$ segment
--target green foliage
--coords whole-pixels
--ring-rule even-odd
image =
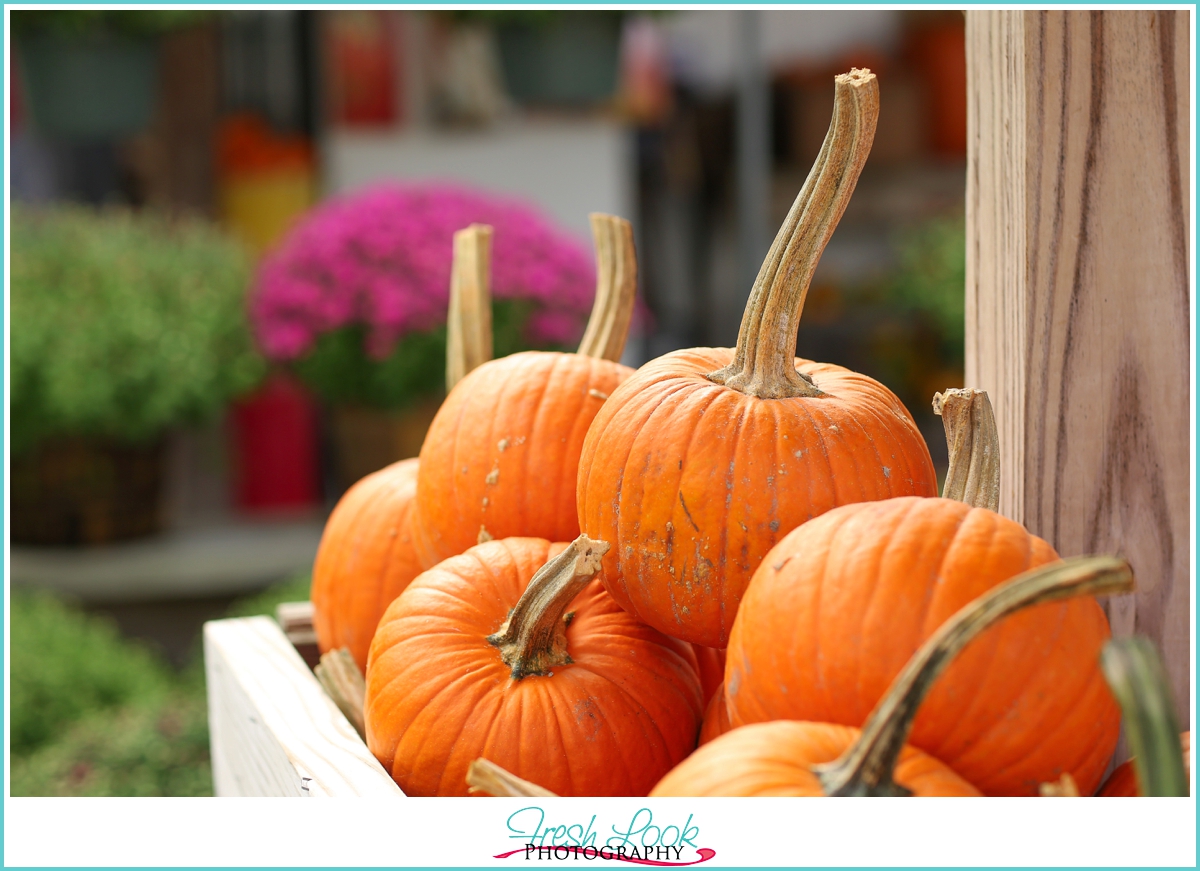
[[[446,359],[446,331],[444,326],[428,333],[412,333],[397,342],[391,354],[383,360],[372,359],[364,351],[364,329],[354,326],[326,333],[319,337],[313,350],[294,365],[298,375],[328,402],[360,404],[383,409],[401,409],[444,391]],[[531,307],[526,301],[496,300],[493,304],[493,336],[494,356],[498,358],[528,348],[528,342],[523,339],[523,327]]]
[[[11,596],[11,794],[17,796],[200,796],[212,794],[206,698],[200,658],[181,673],[176,673],[152,650],[120,636],[114,624],[106,618],[86,614],[48,594],[17,589]],[[273,615],[277,603],[307,600],[312,580],[304,574],[233,603],[227,616]]]
[[[941,335],[946,354],[961,360],[964,350],[966,262],[965,220],[961,217],[934,219],[912,230],[903,237],[901,248],[901,266],[892,286],[892,299],[907,309],[920,312],[930,319]]]
[[[66,38],[82,38],[99,35],[120,35],[143,38],[156,36],[172,30],[190,26],[211,17],[213,13],[200,10],[185,11],[153,10],[18,10],[11,14],[12,29],[18,36],[41,35],[53,35]]]
[[[250,275],[244,249],[203,222],[114,210],[96,211],[75,207],[34,210],[13,206],[11,230],[11,399],[13,451],[21,452],[50,437],[88,434],[130,442],[149,440],[171,425],[203,419],[219,410],[228,399],[252,388],[263,375],[264,365],[253,346],[246,319],[244,295]]]
[[[122,638],[114,624],[104,619],[84,614],[49,595],[13,589],[10,607],[11,645],[10,699],[11,703],[11,748],[14,754],[27,752],[53,740],[72,724],[89,715],[138,700],[162,699],[171,684],[170,669],[151,651]]]
[[[29,754],[12,756],[11,787],[13,796],[212,796],[206,702],[201,684],[200,692],[179,690],[117,708],[96,713],[65,731],[60,738]]]

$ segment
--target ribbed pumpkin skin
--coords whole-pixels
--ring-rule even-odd
[[[905,495],[936,496],[936,479],[928,450],[906,409],[884,385],[840,367],[796,359],[796,367],[827,393],[826,397],[761,400],[709,381],[705,376],[731,362],[733,349],[692,349],[670,353],[643,366],[616,391],[600,411],[587,435],[579,468],[578,506],[581,529],[591,537],[615,543],[605,558],[602,579],[622,606],[664,633],[710,647],[725,648],[744,589],[765,553],[794,527],[841,504]]]
[[[409,521],[416,492],[418,460],[414,458],[394,463],[359,480],[345,493],[332,512],[325,527],[314,564],[311,595],[314,608],[313,621],[320,652],[348,646],[359,668],[364,670],[375,629],[386,608],[422,570],[414,551]]]
[[[579,533],[575,504],[575,487],[580,451],[590,423],[604,401],[633,370],[614,362],[573,354],[526,351],[480,365],[454,387],[436,416],[423,443],[417,496],[419,507],[418,550],[426,569],[478,543],[481,526],[494,539],[516,536],[540,537],[553,541],[572,541]]]
[[[1050,545],[998,514],[951,500],[904,498],[841,507],[793,531],[768,555],[747,590],[727,651],[726,696],[733,725],[785,718],[860,726],[914,652],[951,615],[986,591],[1024,571],[1058,559]],[[1117,741],[1120,713],[1098,666],[1099,651],[1110,635],[1106,618],[1095,600],[1088,598],[1037,606],[1011,616],[973,641],[938,678],[918,713],[908,742],[941,760],[988,795],[1036,795],[1039,783],[1054,781],[1069,770],[1084,795],[1094,792]]]
[[[654,797],[703,797],[785,796],[818,797],[825,795],[810,766],[836,760],[859,736],[859,729],[825,723],[775,721],[738,728],[704,745],[660,781],[649,794]],[[980,792],[944,764],[907,745],[901,752],[894,774],[895,781],[918,797],[947,796],[979,796]]]
[[[485,637],[499,629],[537,569],[564,547],[540,539],[507,539],[481,544],[419,576],[389,608],[378,628],[368,664],[365,715],[368,746],[408,795],[467,795],[466,773],[470,762],[481,756],[560,795],[641,796],[694,748],[702,709],[695,656],[690,645],[660,635],[621,610],[597,581],[588,585],[570,607],[576,613],[567,629],[568,652],[574,661],[545,676],[529,676],[517,682]]]

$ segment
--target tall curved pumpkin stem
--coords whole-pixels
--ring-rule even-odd
[[[965,606],[945,623],[915,653],[868,718],[859,739],[839,759],[813,769],[828,796],[894,796],[910,794],[893,780],[893,771],[918,710],[932,684],[963,647],[990,626],[1007,616],[1034,605],[1082,596],[1096,596],[1127,592],[1133,588],[1133,575],[1127,562],[1114,557],[1078,557],[1027,572],[997,587]]]
[[[566,644],[566,612],[572,601],[599,572],[602,558],[609,548],[608,542],[593,540],[582,534],[534,575],[506,621],[495,634],[488,637],[488,642],[499,649],[502,661],[510,667],[513,680],[519,680],[530,675],[548,675],[553,667],[571,663]]]
[[[949,466],[942,493],[942,497],[964,502],[972,506],[999,511],[1000,455],[999,438],[992,407],[987,392],[975,389],[951,389],[934,395],[933,412],[942,417],[949,451]]]
[[[476,367],[492,359],[493,354],[492,321],[490,283],[493,227],[481,224],[473,224],[454,233],[449,308],[447,319],[447,348],[446,385],[448,391]]]
[[[484,758],[478,758],[470,763],[466,779],[471,793],[475,794],[482,793],[496,797],[557,797],[557,794],[536,784],[518,777],[500,766]]]
[[[1182,746],[1168,682],[1160,659],[1151,642],[1141,636],[1109,641],[1101,652],[1100,662],[1102,671],[1122,709],[1141,796],[1187,796],[1189,792],[1188,776],[1184,767]]]
[[[635,304],[637,285],[637,263],[632,228],[629,221],[615,216],[593,212],[590,216],[597,261],[597,279],[595,301],[577,353],[618,363],[622,357]]]
[[[850,199],[873,142],[879,110],[879,92],[876,77],[868,70],[854,69],[835,78],[835,101],[832,121],[820,153],[776,237],[757,276],[744,313],[734,359],[730,365],[706,376],[711,380],[760,399],[823,395],[807,378],[796,371],[794,363],[798,325],[813,272]]]

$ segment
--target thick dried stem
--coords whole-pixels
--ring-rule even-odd
[[[365,701],[365,681],[349,649],[344,647],[323,653],[314,671],[317,679],[341,711],[347,718],[361,737],[365,737],[364,705]]]
[[[1160,659],[1149,639],[1135,637],[1110,641],[1101,652],[1101,667],[1112,691],[1122,708],[1125,728],[1134,757],[1134,766],[1141,796],[1188,796],[1189,781],[1168,682]]]
[[[728,366],[707,376],[711,380],[758,398],[810,397],[824,395],[804,376],[796,371],[794,362],[798,326],[811,278],[821,255],[849,201],[872,144],[879,110],[878,83],[870,71],[856,69],[835,78],[835,101],[832,121],[822,149],[769,251],[754,284],[743,316],[734,361]]]
[[[894,782],[893,771],[922,700],[941,673],[969,642],[1005,616],[1035,605],[1081,596],[1101,596],[1133,590],[1133,574],[1127,562],[1114,557],[1079,557],[1026,572],[974,600],[949,619],[914,654],[869,717],[858,740],[838,760],[812,768],[828,796],[893,796],[909,794],[908,790]]]
[[[567,650],[565,613],[572,601],[599,572],[602,558],[609,548],[608,542],[591,540],[583,534],[535,574],[505,623],[486,640],[500,650],[501,659],[510,667],[513,680],[519,680],[530,675],[548,675],[553,667],[572,662]]]
[[[484,758],[478,758],[470,763],[466,779],[471,793],[483,793],[496,797],[521,797],[525,798],[544,797],[557,797],[557,794],[529,781],[522,779]]]
[[[943,497],[967,503],[972,506],[998,511],[1000,480],[1000,446],[993,410],[987,392],[974,389],[951,389],[934,395],[933,411],[943,419],[949,453],[949,466],[942,493]]]
[[[631,223],[621,218],[601,213],[591,213],[590,218],[597,258],[597,281],[594,305],[577,353],[618,363],[622,357],[635,304],[637,285],[637,263]]]
[[[491,251],[493,228],[487,225],[473,224],[454,234],[449,308],[447,320],[447,351],[446,382],[448,391],[475,368],[492,359],[493,354],[490,285]]]

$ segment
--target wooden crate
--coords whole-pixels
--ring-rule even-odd
[[[268,616],[211,621],[203,628],[214,792],[218,796],[404,796],[317,680],[309,666],[277,622]]]

